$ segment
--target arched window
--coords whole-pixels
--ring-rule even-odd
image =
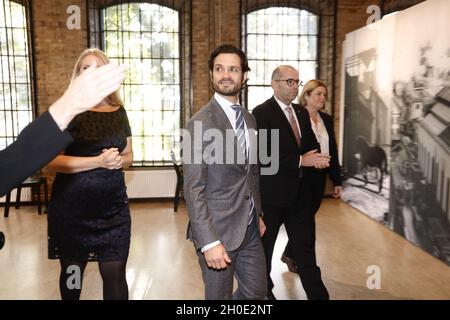
[[[17,1],[0,0],[0,151],[13,142],[24,127],[30,123],[33,118],[32,90],[30,52],[29,50],[28,39],[27,7]]]
[[[249,12],[246,16],[243,40],[251,71],[245,95],[248,109],[251,110],[269,98],[273,93],[270,85],[272,72],[279,64],[288,64],[300,71],[300,79],[304,82],[317,77],[319,20],[318,16],[306,10],[289,7],[269,7]]]
[[[122,94],[132,130],[133,138],[134,164],[144,166],[166,165],[171,163],[170,151],[178,141],[181,124],[180,27],[180,15],[178,11],[168,7],[152,3],[126,3],[106,7],[101,10],[101,27],[100,34],[103,48],[110,59],[128,65],[128,72],[122,88]]]

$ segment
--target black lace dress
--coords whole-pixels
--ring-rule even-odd
[[[131,222],[123,170],[96,169],[72,174],[58,173],[53,184],[52,197],[48,212],[48,227],[49,259],[65,259],[77,261],[121,261],[127,259],[129,250]],[[99,155],[103,149],[114,147],[118,148],[120,152],[127,146],[127,137],[132,136],[125,109],[121,107],[114,112],[101,112],[87,111],[74,118],[68,128],[74,140],[65,150],[65,155],[86,157]]]

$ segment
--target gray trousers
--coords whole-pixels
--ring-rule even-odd
[[[205,300],[261,300],[266,298],[267,292],[267,282],[265,256],[255,217],[247,229],[242,245],[236,250],[231,252],[227,252],[232,262],[226,269],[218,271],[207,266],[203,253],[199,249],[197,252],[205,286]],[[235,276],[237,281],[238,286],[233,294],[233,276]]]

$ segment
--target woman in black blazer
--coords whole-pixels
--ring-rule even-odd
[[[334,198],[340,198],[342,192],[341,183],[341,174],[338,156],[337,147],[332,117],[320,110],[324,108],[327,97],[327,88],[325,84],[318,80],[310,80],[305,85],[299,98],[299,104],[308,111],[313,131],[320,146],[320,153],[331,155],[330,167],[326,169],[319,169],[311,168],[304,172],[304,179],[308,181],[310,188],[310,192],[307,199],[304,203],[311,215],[315,215],[320,207],[324,192],[327,174],[332,181],[334,186],[333,195]],[[287,263],[290,271],[297,272],[297,271],[288,242],[282,257],[282,261]],[[316,233],[313,231],[314,237]]]

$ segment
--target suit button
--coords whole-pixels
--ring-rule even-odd
[[[251,198],[248,196],[249,195],[245,196],[245,200],[249,200]]]

